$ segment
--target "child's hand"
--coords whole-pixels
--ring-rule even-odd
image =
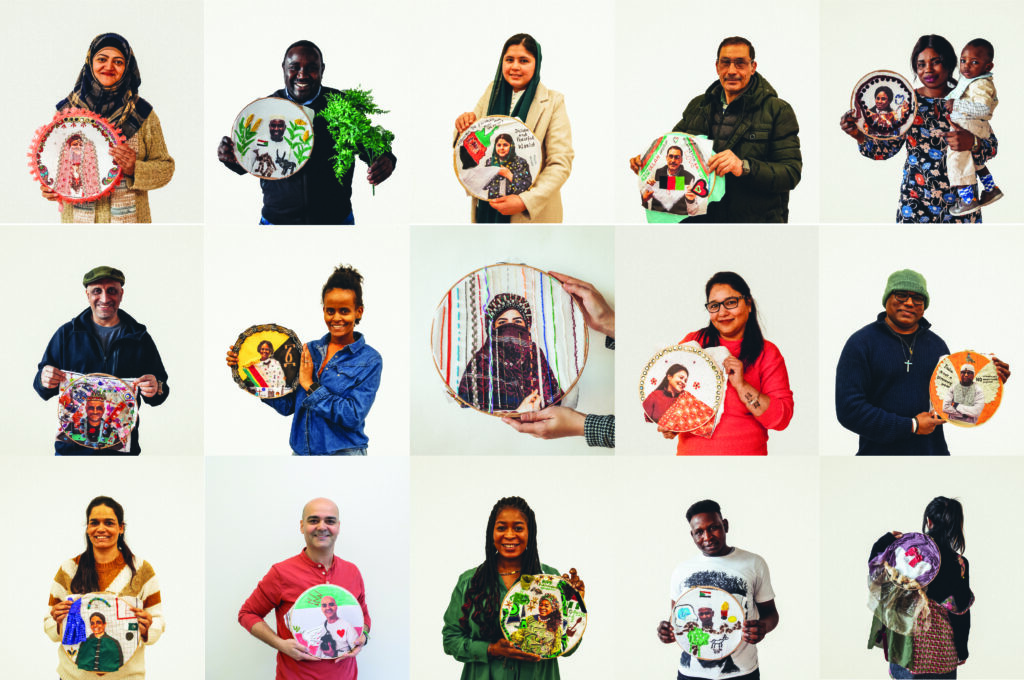
[[[945,103],[945,109],[948,113],[952,113],[954,108],[954,101],[952,100],[947,100]]]

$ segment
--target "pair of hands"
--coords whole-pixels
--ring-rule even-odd
[[[526,211],[526,205],[518,195],[508,195],[488,201],[489,205],[503,216],[510,216],[521,213]],[[455,126],[457,134],[461,135],[468,127],[477,120],[476,114],[472,112],[464,112],[457,117],[455,121]],[[512,174],[507,168],[501,168],[498,174],[510,181],[514,178]]]
[[[543,660],[542,656],[523,651],[515,647],[506,639],[503,638],[488,645],[487,650],[488,656],[495,657],[502,657],[520,661],[537,662]],[[581,598],[585,598],[585,583],[579,578],[576,568],[571,568],[568,574],[563,573],[561,576],[578,592]]]
[[[299,379],[300,384],[304,390],[308,390],[314,381],[314,370],[313,363],[309,349],[308,344],[304,343],[300,362]],[[226,365],[235,370],[238,366],[238,353],[233,350],[233,348],[229,348],[226,354]]]
[[[384,155],[373,162],[369,167],[367,173],[367,181],[372,185],[377,185],[389,178],[394,171],[395,165],[390,155]],[[246,170],[237,162],[233,141],[225,135],[220,142],[217,149],[217,159],[224,164],[242,171]]]
[[[131,607],[130,609],[136,617],[138,622],[140,635],[143,642],[147,641],[148,637],[148,631],[152,623],[152,616],[146,609]],[[60,631],[72,604],[72,600],[65,600],[53,605],[50,609],[50,616],[55,620]]]
[[[308,653],[305,647],[292,637],[288,639],[280,639],[280,643],[274,646],[278,651],[297,661],[324,661],[328,659],[321,659]],[[365,634],[361,634],[354,648],[348,652],[343,653],[333,660],[337,663],[356,656],[360,653],[366,643],[366,639]]]
[[[972,133],[950,122],[952,129],[944,134],[948,148],[954,151],[971,151],[976,139]],[[863,143],[867,136],[857,128],[856,123],[858,116],[854,110],[847,110],[840,119],[840,128],[859,143]]]
[[[127,145],[121,145],[109,151],[110,155],[116,164],[126,176],[133,177],[137,158],[136,152]],[[45,186],[41,186],[41,193],[44,199],[51,201],[57,201],[61,199],[57,194]]]
[[[146,374],[135,380],[132,384],[133,389],[137,387],[144,397],[152,397],[158,394],[159,390],[159,381],[153,374]],[[54,366],[47,365],[43,367],[40,377],[40,382],[45,389],[55,389],[59,387],[60,382],[64,377],[65,373]]]
[[[726,149],[711,156],[708,162],[708,169],[713,173],[719,176],[724,176],[731,174],[738,176],[742,176],[743,172],[743,161],[730,149]],[[637,155],[629,160],[630,169],[637,175],[642,167],[642,155]],[[687,193],[687,200],[695,200],[696,196],[691,197],[691,193]]]
[[[743,625],[743,640],[750,644],[756,644],[765,638],[767,631],[767,624],[765,620],[761,619],[755,620],[746,620]],[[671,625],[668,620],[662,620],[657,627],[657,634],[660,641],[667,644],[675,642],[676,638]]]

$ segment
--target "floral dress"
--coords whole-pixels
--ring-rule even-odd
[[[529,166],[526,160],[517,155],[504,164],[513,174],[513,179],[509,182],[499,175],[494,178],[484,187],[488,192],[488,199],[495,199],[507,195],[518,195],[530,189],[533,183],[532,177]],[[499,165],[491,159],[487,159],[486,166]],[[503,179],[505,182],[504,193],[501,188]]]
[[[859,146],[860,153],[865,157],[881,160],[893,158],[906,143],[907,152],[900,192],[900,204],[896,221],[906,223],[981,222],[981,211],[958,217],[950,215],[949,210],[956,202],[956,194],[950,187],[946,171],[947,142],[944,135],[952,129],[944,108],[945,100],[940,98],[928,98],[916,93],[918,110],[913,124],[904,138],[889,140],[866,139]],[[979,139],[973,156],[976,167],[980,167],[997,154],[998,143],[994,133],[988,140]]]

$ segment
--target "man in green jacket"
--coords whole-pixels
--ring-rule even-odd
[[[716,63],[718,80],[690,102],[673,131],[706,136],[713,141],[714,154],[708,161],[708,168],[719,176],[728,176],[726,192],[721,201],[710,203],[706,215],[689,219],[710,222],[787,222],[789,193],[800,181],[802,166],[798,123],[792,107],[778,96],[775,90],[757,70],[754,47],[746,38],[729,36],[720,43]],[[637,156],[629,162],[634,172],[639,172],[642,156]]]

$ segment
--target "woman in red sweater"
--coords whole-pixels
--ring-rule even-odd
[[[726,391],[721,419],[711,438],[682,433],[678,434],[677,455],[767,455],[768,429],[784,430],[793,416],[793,398],[784,359],[775,345],[764,339],[757,318],[756,305],[748,285],[741,276],[733,272],[718,272],[706,283],[707,309],[711,318],[708,326],[683,338],[682,342],[696,341],[703,347],[724,346],[731,354],[723,363],[730,387]],[[659,429],[667,439],[675,438],[677,434]]]

